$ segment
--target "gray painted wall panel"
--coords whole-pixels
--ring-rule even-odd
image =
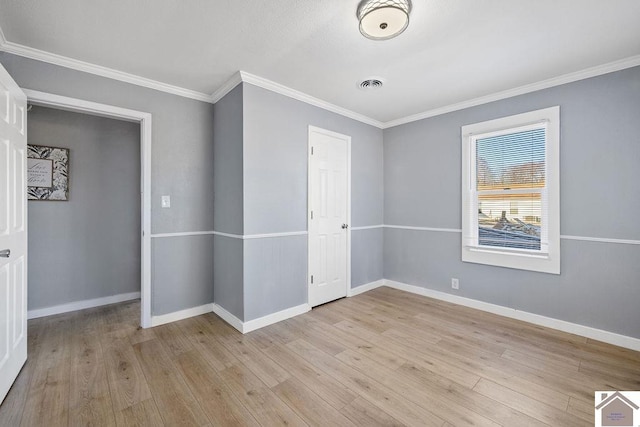
[[[562,86],[557,96],[562,97],[561,118],[561,233],[568,235],[580,235],[640,240],[640,227],[631,212],[640,212],[640,194],[639,189],[640,173],[640,106],[640,66],[630,69]]]
[[[248,321],[303,304],[307,303],[307,236],[290,236],[273,238],[244,240],[244,298],[245,312],[244,321]]]
[[[351,165],[351,173],[352,177],[351,188],[351,227],[378,225],[383,224],[384,183],[383,176],[383,147],[382,130],[369,126],[364,126],[356,122],[352,122],[353,132],[347,128],[341,132],[352,136]]]
[[[243,240],[216,235],[214,238],[214,246],[213,250],[214,260],[214,302],[219,305],[242,321],[245,313],[244,303]]]
[[[214,249],[214,237],[210,235],[198,235],[196,236],[184,236],[152,239],[152,279],[154,285],[152,291],[152,311],[154,315],[166,314],[185,309],[196,307],[213,302],[213,292],[212,279],[214,272],[211,260]]]
[[[140,291],[140,199],[138,189],[140,177],[140,134],[138,124],[35,106],[28,114],[28,144],[70,148],[70,162],[69,173],[70,187],[69,200],[65,202],[45,201],[29,201],[28,217],[29,233],[29,283],[28,306],[30,310],[90,299]]]
[[[404,225],[445,228],[460,228],[460,218],[461,200],[460,194],[461,176],[460,166],[461,150],[459,139],[461,127],[447,115],[443,115],[441,121],[430,119],[385,130],[384,155],[384,178],[385,186],[384,209],[384,223],[391,225]]]
[[[374,228],[376,229],[351,230],[351,287],[354,288],[358,286],[379,280],[383,277],[383,237],[384,233],[382,228]]]
[[[386,279],[392,280],[503,306],[634,337],[640,338],[640,312],[637,308],[637,303],[640,299],[640,289],[637,285],[640,274],[640,246],[566,240],[562,240],[561,251],[563,270],[561,275],[544,274],[462,262],[459,255],[461,247],[460,233],[436,232],[393,229],[385,229],[384,272]],[[460,289],[456,291],[451,289],[450,281],[452,277],[460,278]]]
[[[244,172],[245,234],[258,234],[306,230],[308,125],[314,126],[351,136],[352,140],[352,226],[376,225],[382,223],[383,189],[383,165],[382,130],[373,127],[302,102],[249,84],[244,84]]]
[[[153,115],[152,144],[152,233],[203,231],[213,230],[213,193],[210,188],[213,177],[213,105],[110,79],[0,52],[0,62],[21,87],[147,112]],[[171,208],[163,210],[160,206],[160,195],[172,195]]]
[[[460,228],[461,126],[468,124],[556,105],[561,107],[561,234],[640,240],[640,228],[633,212],[639,212],[640,152],[640,120],[640,67],[625,70],[423,120],[385,130],[385,211],[385,224],[448,228]],[[640,320],[637,309],[638,294],[640,249],[637,245],[621,245],[562,240],[561,276],[466,263],[460,261],[460,234],[385,229],[384,248],[384,278],[451,293],[450,277],[462,279],[459,295],[640,338]]]
[[[242,235],[243,231],[243,92],[242,85],[238,85],[214,105],[214,160],[213,164],[214,178],[213,182],[214,200],[214,230],[227,233]]]

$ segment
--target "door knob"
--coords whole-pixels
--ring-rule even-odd
[[[11,257],[10,256],[10,249],[0,250],[0,257],[7,258]]]
[[[343,229],[347,229],[348,228],[348,224],[342,224],[341,228]]]

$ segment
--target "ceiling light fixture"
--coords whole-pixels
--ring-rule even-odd
[[[409,16],[412,7],[411,0],[363,0],[359,5],[357,11],[357,15],[360,25],[359,24],[360,31],[365,37],[375,40],[386,40],[394,37],[402,33],[407,27],[409,23]]]

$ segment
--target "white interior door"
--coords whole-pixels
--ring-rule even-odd
[[[0,65],[0,403],[2,402],[25,362],[27,357],[27,213],[26,188],[26,97],[4,68]]]
[[[350,137],[316,128],[309,127],[309,174],[308,178],[309,188],[309,304],[313,307],[346,296],[350,284],[349,271],[349,189],[349,159]]]

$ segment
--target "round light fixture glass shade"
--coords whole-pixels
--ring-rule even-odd
[[[360,31],[365,37],[376,40],[384,40],[392,38],[402,33],[407,27],[409,23],[409,15],[412,6],[410,0],[363,0],[358,7],[357,14],[360,24]]]

